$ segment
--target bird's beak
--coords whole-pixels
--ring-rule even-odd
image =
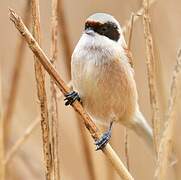
[[[94,36],[94,30],[90,29],[92,28],[87,28],[84,32],[89,35]]]

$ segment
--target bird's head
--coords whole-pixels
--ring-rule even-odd
[[[122,33],[121,30],[121,28],[117,20],[112,16],[108,14],[104,13],[96,13],[90,16],[89,16],[85,23],[85,26],[84,33],[90,36],[97,36],[95,35],[102,37],[107,38],[112,41],[118,42]]]

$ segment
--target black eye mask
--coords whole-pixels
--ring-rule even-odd
[[[120,36],[120,34],[118,30],[118,28],[116,24],[112,22],[107,22],[103,24],[98,22],[91,21],[87,21],[85,25],[85,31],[86,29],[90,29],[95,30],[93,31],[101,35],[105,36],[110,39],[116,41],[118,41]]]

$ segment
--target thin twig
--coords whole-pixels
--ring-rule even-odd
[[[54,80],[57,86],[62,92],[65,95],[70,92],[70,90],[66,85],[64,81],[61,78],[56,70],[51,64],[49,59],[42,50],[24,24],[21,18],[12,10],[10,10],[10,20],[15,23],[14,24],[26,41],[34,54],[38,59],[49,74]],[[107,144],[102,150],[102,151],[108,159],[115,169],[119,175],[121,177],[126,180],[133,180],[133,178],[124,165],[110,145],[111,144]],[[72,106],[75,110],[82,118],[86,127],[89,131],[91,135],[94,140],[98,140],[101,136],[100,132],[94,123],[89,116],[84,110],[81,104],[77,101],[75,101],[72,105]]]
[[[165,125],[163,134],[161,140],[159,148],[158,158],[156,171],[155,174],[155,179],[160,180],[164,180],[166,179],[168,164],[168,160],[170,156],[170,153],[172,145],[172,140],[174,124],[175,120],[176,108],[178,91],[178,84],[181,73],[181,47],[178,52],[176,64],[174,68],[172,76],[172,80],[170,88],[170,93],[168,105],[168,109],[167,111]]]
[[[34,54],[34,59],[35,73],[37,89],[38,98],[40,102],[41,120],[42,137],[43,143],[43,147],[45,166],[45,172],[46,180],[50,180],[51,179],[50,175],[52,170],[51,163],[52,163],[51,159],[50,134],[49,124],[48,115],[48,109],[46,93],[45,86],[45,81],[44,72],[41,64],[38,60],[36,56]],[[39,4],[39,0],[32,0],[32,12],[33,30],[33,34],[38,43],[40,43],[40,19]]]
[[[60,135],[58,135],[59,129],[58,131],[59,124],[58,122],[59,118],[58,111],[57,94],[56,87],[53,79],[51,77],[50,79],[50,88],[51,92],[50,109],[50,113],[51,119],[50,117],[51,137],[52,163],[52,169],[53,167],[52,175],[52,179],[59,180],[60,180],[60,175],[59,158],[60,160],[59,153],[59,139]],[[57,0],[52,0],[52,21],[51,38],[52,36],[51,43],[51,62],[54,67],[55,67],[55,63],[57,59],[57,38],[58,34],[57,30],[58,24],[57,18],[58,2]]]
[[[142,18],[142,16],[144,12],[144,8],[142,6],[136,13],[132,13],[132,15],[131,15],[129,20],[127,22],[122,28],[122,31],[125,36],[126,32],[129,32],[128,40],[128,44],[127,42],[128,46],[124,48],[126,49],[125,50],[127,54],[129,62],[133,68],[133,59],[132,54],[130,50],[130,46],[132,37],[133,25],[141,16]],[[154,4],[157,1],[155,0],[150,0],[149,4],[150,6]]]
[[[127,46],[125,47],[124,48],[128,58],[129,63],[133,69],[134,65],[133,60],[133,57],[131,51],[131,43],[133,31],[134,20],[136,15],[133,13],[131,14],[131,18],[129,22],[130,23],[127,29],[126,29],[128,32],[128,37]],[[123,35],[126,35],[126,31],[122,32],[125,34]]]
[[[11,123],[12,117],[14,110],[17,94],[20,77],[21,70],[23,65],[25,52],[25,43],[23,39],[20,39],[20,40],[17,45],[17,51],[12,74],[12,79],[10,85],[10,90],[8,99],[7,104],[7,108],[5,109],[4,116],[4,127],[5,131],[4,138],[4,142],[8,145],[9,138],[11,126],[10,127]],[[24,20],[26,25],[29,26],[30,20],[30,13],[29,8],[30,4],[30,0],[28,0],[26,4],[26,6],[24,12],[23,11],[24,16]]]
[[[63,1],[61,0],[59,0],[58,3],[58,13],[59,19],[58,19],[59,24],[57,25],[59,25],[60,35],[61,38],[60,39],[62,43],[61,43],[63,47],[63,51],[65,54],[65,60],[67,73],[69,80],[70,78],[70,69],[71,55],[71,51],[70,40],[69,38],[67,24],[65,18],[63,5]]]
[[[159,101],[157,89],[156,84],[156,78],[155,59],[153,43],[153,38],[151,32],[151,27],[150,29],[151,24],[150,23],[150,19],[148,9],[149,7],[148,0],[143,0],[144,13],[143,17],[144,35],[146,47],[146,62],[147,68],[148,80],[150,96],[150,100],[152,111],[152,120],[153,130],[154,140],[155,150],[157,154],[158,152],[160,129],[160,119]]]
[[[4,160],[4,152],[5,148],[4,143],[4,128],[3,130],[4,125],[3,110],[2,95],[2,73],[1,75],[2,71],[1,66],[0,67],[0,180],[5,180],[5,166],[3,162]]]
[[[134,67],[132,55],[131,50],[131,43],[133,31],[134,19],[136,15],[133,13],[131,15],[131,19],[129,27],[129,32],[127,46],[126,51],[127,49],[127,54],[129,61],[130,64],[132,68]],[[129,129],[125,128],[125,138],[124,136],[125,142],[124,141],[125,147],[125,151],[126,163],[128,171],[130,171],[129,155],[129,150],[128,135],[128,130]]]
[[[130,167],[129,158],[129,150],[128,137],[128,130],[129,129],[125,128],[125,139],[124,137],[125,141],[125,144],[124,142],[125,146],[125,151],[126,163],[128,171],[130,171]]]
[[[133,23],[137,21],[143,14],[144,12],[144,8],[142,7],[135,13],[134,14],[136,15],[133,21]],[[123,33],[126,32],[128,32],[126,31],[130,28],[129,27],[132,23],[131,24],[132,18],[131,16],[130,18],[127,22],[129,23],[126,23],[125,27],[124,25],[122,29]],[[154,4],[157,0],[150,0],[149,4],[150,6]]]
[[[156,59],[155,63],[156,79],[156,83],[158,91],[159,100],[160,112],[160,137],[161,139],[161,135],[165,119],[165,115],[167,112],[167,108],[168,104],[167,96],[168,96],[166,92],[167,91],[166,84],[167,84],[164,80],[164,74],[163,69],[164,67],[161,61],[159,51],[159,47],[158,49],[155,37],[154,30],[152,27],[152,33],[153,39],[155,39],[154,43],[153,41],[155,54]]]
[[[33,124],[32,122],[28,128],[27,128],[25,132],[16,142],[12,147],[10,150],[7,154],[5,159],[4,164],[8,164],[12,158],[13,156],[14,158],[15,153],[17,153],[20,148],[25,141],[31,136],[38,126],[40,122],[40,117],[38,117],[34,122],[33,120]]]
[[[159,50],[158,45],[157,47],[156,39],[154,38],[156,34],[155,35],[154,30],[152,27],[152,35],[155,40],[153,43],[154,43],[154,47],[156,60],[155,64],[156,74],[157,87],[158,91],[160,107],[161,117],[161,121],[160,126],[162,126],[163,120],[164,119],[163,115],[165,115],[167,108],[167,102],[166,85],[164,77],[163,66],[162,62],[161,61]]]
[[[133,32],[133,27],[135,15],[136,16],[138,16],[133,13],[131,15],[131,22],[129,23],[131,23],[129,27],[131,27],[129,29],[129,33],[127,45],[127,47],[130,51],[131,45],[132,36]]]

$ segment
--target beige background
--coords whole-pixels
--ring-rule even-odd
[[[165,94],[160,90],[160,97],[167,102],[170,82],[174,63],[175,63],[177,50],[181,44],[181,1],[177,0],[158,0],[150,9],[154,39],[157,50],[157,55],[160,59],[156,59],[161,65],[163,75],[164,89]],[[77,0],[75,1],[67,0],[63,2],[66,21],[67,21],[71,47],[73,49],[77,42],[83,29],[85,19],[91,14],[97,12],[106,12],[115,16],[122,26],[127,22],[132,12],[136,12],[142,6],[142,1],[138,0],[130,0],[126,1],[120,0],[109,1],[83,0]],[[60,158],[62,180],[89,180],[87,167],[81,144],[81,136],[75,116],[71,107],[64,107],[62,99],[59,106],[60,113],[60,126],[59,130],[60,136],[60,144],[61,160]],[[26,48],[20,82],[18,89],[18,95],[11,128],[11,143],[9,149],[23,133],[25,130],[37,116],[39,111],[37,100],[33,64],[33,59],[32,54],[28,48]],[[1,0],[0,5],[0,56],[2,83],[3,104],[5,108],[7,100],[12,77],[12,73],[17,47],[20,37],[16,30],[10,21],[8,15],[8,7],[15,9],[22,17],[26,1],[24,0]],[[29,138],[9,164],[7,175],[9,180],[21,180],[44,179],[42,149],[40,125],[34,134]],[[137,84],[141,109],[150,123],[151,116],[148,87],[145,62],[145,50],[142,19],[141,17],[134,25],[132,44],[131,48],[134,56],[135,72],[135,76]],[[129,131],[129,152],[131,173],[135,178],[135,180],[152,180],[155,167],[153,156],[141,140]],[[41,14],[42,38],[42,46],[48,56],[50,56],[51,26],[51,1],[45,0],[40,0]],[[88,134],[87,138],[90,142],[90,146],[97,178],[97,180],[111,179],[116,180],[120,179],[113,170],[114,176],[110,178],[110,171],[104,157],[101,152],[95,152],[92,140]],[[178,158],[178,162],[174,170],[170,179],[181,180],[181,166],[180,162],[181,154],[181,147],[179,130],[181,125],[180,121],[180,94],[179,92],[176,127],[174,133],[174,140],[175,150]],[[123,161],[125,162],[124,147],[124,127],[115,126],[113,132],[111,143]],[[69,81],[66,75],[62,46],[59,46],[58,71],[67,82]]]

